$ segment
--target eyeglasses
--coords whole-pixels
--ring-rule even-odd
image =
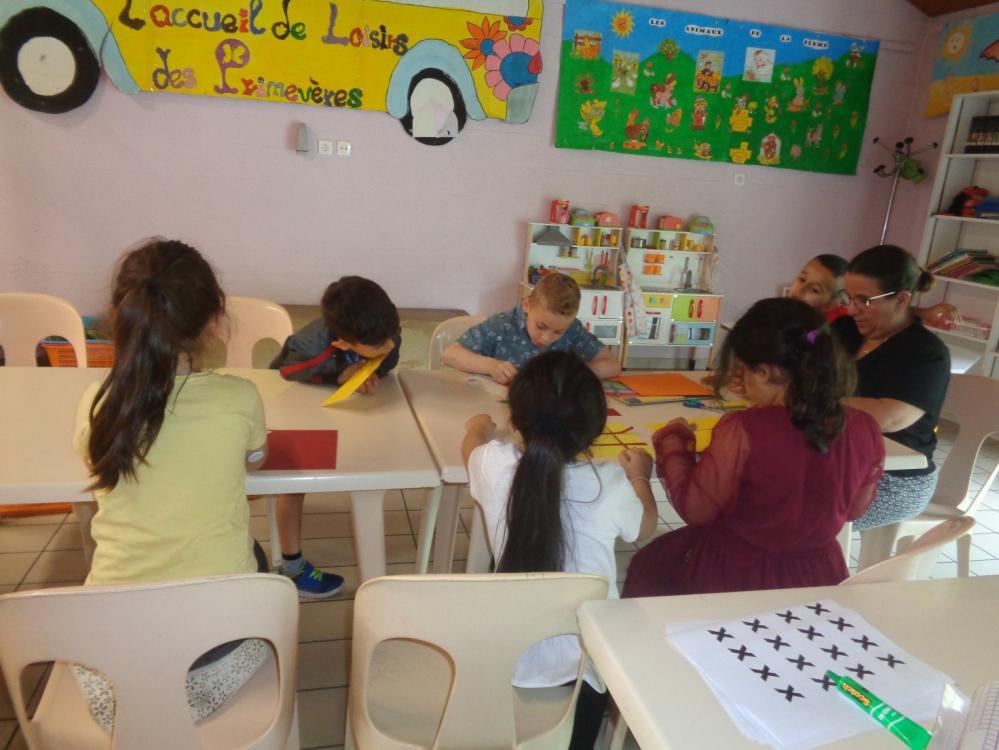
[[[859,307],[868,308],[873,301],[890,297],[900,293],[896,290],[873,296],[856,295],[852,296],[848,293],[844,291],[840,294],[844,305],[848,307],[853,304]]]

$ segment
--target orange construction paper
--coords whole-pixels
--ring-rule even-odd
[[[708,396],[713,395],[712,389],[697,383],[686,376],[674,373],[645,373],[643,374],[625,374],[613,379],[629,387],[640,396]]]

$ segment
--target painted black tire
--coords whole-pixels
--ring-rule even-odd
[[[0,31],[0,84],[11,98],[23,107],[37,111],[54,114],[67,112],[84,104],[93,94],[100,76],[100,65],[83,32],[69,19],[47,8],[30,8],[12,17]],[[67,47],[72,56],[75,68],[72,80],[61,91],[50,94],[37,93],[26,82],[19,67],[18,59],[21,49],[32,40],[41,37],[51,37],[58,40]]]
[[[410,84],[407,101],[411,102],[413,93],[419,83],[428,78],[438,80],[448,87],[454,102],[454,111],[457,121],[459,133],[462,130],[467,120],[467,111],[458,87],[451,78],[440,70],[432,69],[423,72],[414,77]],[[425,145],[443,145],[449,143],[454,137],[413,137],[419,142]],[[412,108],[399,120],[408,135],[412,136]]]

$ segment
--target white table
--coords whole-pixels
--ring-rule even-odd
[[[778,608],[828,597],[854,610],[906,650],[951,676],[969,696],[981,683],[999,678],[999,628],[999,576],[922,581],[587,602],[580,607],[579,618],[583,642],[642,750],[705,748],[761,748],[741,734],[696,670],[666,638],[665,623],[695,620],[728,619],[770,608]],[[883,750],[899,750],[899,741],[872,721],[874,731],[832,744],[828,748]]]
[[[432,371],[402,371],[399,377],[413,411],[440,472],[444,488],[430,497],[431,514],[439,508],[434,546],[434,572],[447,572],[452,556],[457,518],[458,491],[468,480],[460,449],[467,419],[476,413],[488,413],[499,426],[505,426],[510,416],[504,402],[507,389],[488,378],[446,368]],[[679,403],[628,407],[614,398],[608,398],[608,406],[618,411],[621,415],[608,417],[608,421],[631,426],[637,435],[650,442],[652,430],[647,425],[665,422],[677,417],[696,418],[715,414],[705,410],[686,407]],[[885,437],[886,468],[894,470],[926,467],[925,456]],[[469,570],[480,570],[483,552],[480,526],[474,523],[469,553]],[[682,373],[695,379],[699,373]]]
[[[375,395],[353,397],[329,409],[320,406],[333,389],[284,381],[276,370],[250,369],[220,370],[255,382],[263,399],[269,429],[338,429],[337,470],[280,471],[254,472],[247,476],[247,493],[268,495],[295,492],[350,491],[352,500],[352,518],[361,580],[385,574],[383,500],[386,490],[439,487],[440,476],[395,376],[385,377]],[[90,383],[104,379],[108,370],[95,368],[28,368],[0,367],[0,503],[86,502],[92,498],[84,489],[89,482],[83,462],[72,450],[71,442],[78,399]]]

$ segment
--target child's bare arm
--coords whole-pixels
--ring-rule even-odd
[[[588,362],[590,369],[601,379],[611,378],[617,376],[621,371],[621,366],[619,361],[611,352],[609,348],[605,347],[593,359]]]
[[[253,471],[257,469],[266,461],[268,448],[266,440],[263,445],[255,450],[247,451],[245,460],[247,471]]]
[[[642,504],[643,508],[643,514],[637,539],[642,540],[651,536],[655,531],[658,521],[658,513],[651,487],[651,479],[652,459],[644,450],[628,449],[619,454],[618,459]]]
[[[488,414],[479,414],[469,419],[466,423],[466,434],[462,442],[461,450],[463,461],[467,468],[470,455],[476,448],[488,442],[490,437],[495,430],[496,425]]]
[[[510,362],[482,355],[473,352],[457,343],[453,343],[445,349],[443,356],[443,364],[467,372],[489,375],[492,379],[501,384],[508,384],[516,374],[518,368]]]

